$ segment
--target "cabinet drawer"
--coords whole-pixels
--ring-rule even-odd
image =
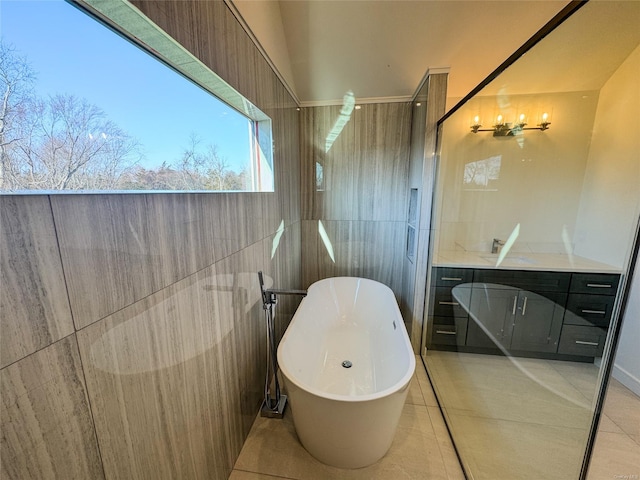
[[[453,296],[451,292],[451,288],[445,287],[437,287],[432,290],[432,311],[430,312],[433,316],[448,317],[466,317],[469,315],[460,304]]]
[[[594,327],[571,325],[564,325],[563,327],[558,349],[558,354],[578,355],[582,356],[595,357],[602,355],[607,334],[607,330],[602,328]]]
[[[456,345],[461,346],[465,344],[467,329],[467,318],[456,318],[455,322],[451,322],[450,319],[438,317],[434,317],[433,322],[432,343],[440,345]]]
[[[608,327],[611,319],[615,297],[607,295],[573,294],[569,294],[564,320],[564,324],[591,326]]]
[[[495,284],[502,284],[534,292],[567,292],[570,284],[571,274],[563,272],[548,272],[508,270],[478,269],[474,271],[474,282],[490,283]]]
[[[571,280],[570,289],[570,293],[584,293],[600,295],[614,295],[616,294],[620,278],[620,275],[614,274],[575,273],[574,273]]]
[[[473,269],[443,267],[437,267],[433,269],[432,278],[433,286],[443,287],[445,286],[452,287],[459,284],[471,282],[473,278]]]

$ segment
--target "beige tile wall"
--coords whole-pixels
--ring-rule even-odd
[[[305,287],[317,280],[327,277],[341,275],[359,276],[380,281],[391,287],[399,298],[402,290],[401,277],[404,253],[406,211],[408,203],[408,151],[410,132],[411,108],[409,103],[389,103],[385,104],[363,104],[359,110],[354,109],[350,118],[327,153],[326,140],[340,114],[341,106],[303,108],[301,114],[302,210],[303,222],[302,233],[303,281]],[[318,231],[318,221],[321,221],[334,251],[334,259],[330,258]],[[325,180],[322,188],[316,188],[316,162],[323,166]]]
[[[45,196],[26,196],[16,197],[0,196],[0,342],[0,367],[4,367],[72,333],[74,329],[64,279],[49,198]]]
[[[1,458],[0,477],[4,479],[99,479],[104,478],[87,398],[83,373],[75,335],[72,334],[13,364],[0,370],[0,386],[2,390],[1,421],[2,438],[0,452]]]
[[[0,205],[2,400],[1,477],[5,479],[227,478],[259,408],[264,368],[264,320],[258,292],[257,271],[261,270],[278,289],[302,287],[298,120],[296,105],[223,2],[179,2],[134,2],[145,13],[273,119],[276,193],[1,196]],[[277,307],[277,327],[282,333],[299,300],[286,298]]]

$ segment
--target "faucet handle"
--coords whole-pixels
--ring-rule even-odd
[[[495,238],[493,240],[491,251],[492,254],[499,253],[503,246],[504,246],[506,241]]]

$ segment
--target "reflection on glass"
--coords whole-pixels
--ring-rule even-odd
[[[555,352],[558,344],[565,308],[547,296],[507,285],[484,283],[465,283],[452,288],[452,295],[468,315],[472,322],[469,326],[467,337],[467,344],[473,343],[499,349],[520,372],[547,390],[584,409],[590,409],[590,403],[584,398],[571,397],[543,377],[538,377],[536,369],[530,369],[527,361],[517,356],[518,351],[529,350]],[[547,323],[542,326],[536,325],[534,329],[530,320],[532,314],[544,318]],[[503,301],[512,308],[503,308]]]
[[[343,105],[339,115],[333,127],[327,136],[325,144],[325,153],[329,152],[333,144],[340,134],[350,119],[353,110],[355,106],[355,95],[350,91],[343,96]]]
[[[497,155],[486,159],[468,162],[464,165],[463,183],[470,186],[467,189],[477,188],[483,190],[492,190],[489,186],[491,181],[499,180],[501,161],[501,156]]]
[[[113,315],[108,327],[92,344],[90,350],[90,360],[93,366],[105,372],[120,375],[145,374],[181,365],[208,352],[221,344],[234,328],[234,316],[228,312],[241,312],[244,316],[261,301],[261,295],[255,272],[245,272],[225,274],[215,274],[210,268],[189,277],[126,308]],[[273,283],[273,279],[265,275],[265,286],[270,287]],[[164,338],[158,338],[157,330],[167,332]],[[176,315],[177,311],[192,312],[191,315]],[[219,321],[213,319],[217,314]]]
[[[319,191],[325,190],[325,184],[324,169],[323,165],[319,162],[316,162],[316,190]]]
[[[335,263],[335,258],[333,246],[331,241],[321,220],[318,220],[318,229],[319,235],[333,263]]]
[[[281,238],[284,233],[285,229],[284,220],[282,220],[277,230],[272,243],[271,259],[273,259],[280,243]]]
[[[637,132],[628,133],[640,110],[637,74],[640,62],[640,2],[588,2],[484,88],[461,105],[439,125],[439,160],[434,199],[432,255],[428,272],[427,312],[423,336],[424,360],[466,472],[473,479],[583,479],[583,464],[603,380],[603,366],[612,361],[611,338],[618,321],[621,293],[629,287],[627,280],[635,232],[640,214],[640,145]]]
[[[496,267],[500,266],[515,243],[518,238],[520,234],[520,224],[518,223],[513,230],[506,241],[504,243],[498,255],[498,258],[496,262]]]

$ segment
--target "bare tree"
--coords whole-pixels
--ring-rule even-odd
[[[246,181],[246,171],[234,172],[226,159],[220,155],[215,145],[203,146],[200,139],[192,134],[181,158],[173,164],[166,164],[151,169],[137,166],[142,156],[138,142],[107,118],[101,109],[74,95],[55,95],[45,99],[37,98],[33,93],[32,87],[35,77],[25,58],[19,57],[13,48],[0,44],[0,78],[4,100],[0,112],[0,143],[2,147],[2,157],[0,165],[0,190],[10,191],[31,189],[50,190],[99,190],[112,189],[189,190],[244,190]]]
[[[0,41],[0,85],[3,97],[0,107],[0,145],[1,149],[0,174],[0,190],[40,189],[53,190],[78,189],[115,189],[123,173],[133,166],[140,157],[138,142],[108,119],[103,111],[84,100],[71,95],[57,95],[44,99],[38,99],[33,93],[34,73],[25,58],[18,55],[14,48]]]
[[[189,145],[185,150],[181,159],[175,167],[182,179],[181,189],[212,190],[241,190],[245,188],[244,181],[246,174],[244,169],[240,172],[233,172],[226,158],[220,155],[216,145],[209,144],[203,150],[201,146],[202,142],[196,135],[192,134],[189,139]]]
[[[20,140],[15,127],[17,122],[26,115],[26,107],[32,96],[35,74],[25,58],[19,56],[13,46],[8,45],[0,38],[0,87],[2,94],[0,109],[0,189],[5,188],[6,174],[8,159],[8,151],[14,143]]]
[[[138,142],[107,118],[101,109],[72,95],[57,95],[44,100],[31,100],[19,127],[21,138],[12,149],[8,158],[7,173],[8,187],[13,190],[26,189],[66,190],[71,189],[117,189],[120,177],[140,159]]]

